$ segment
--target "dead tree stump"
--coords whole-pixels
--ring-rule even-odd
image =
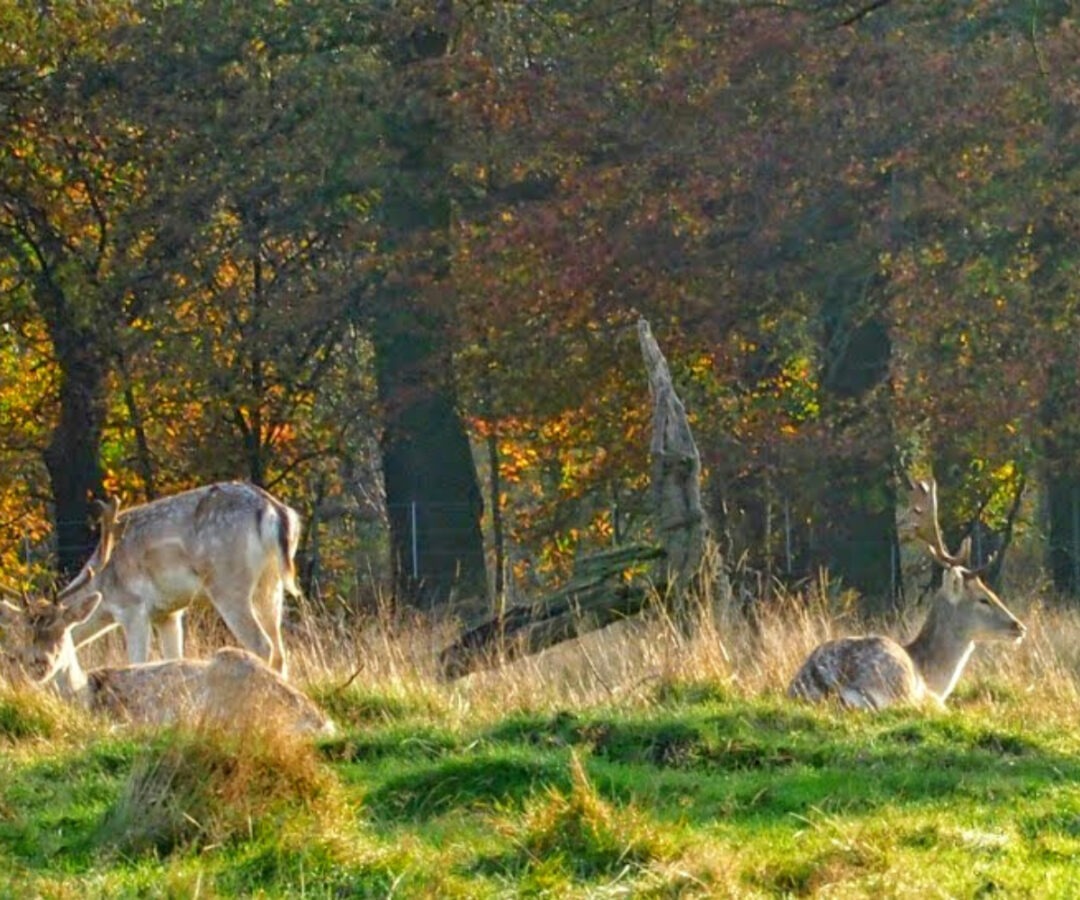
[[[444,676],[454,678],[523,654],[530,654],[643,611],[652,597],[659,595],[684,634],[692,633],[715,559],[701,500],[701,462],[684,406],[675,391],[668,366],[644,318],[638,322],[637,331],[646,366],[653,405],[652,434],[650,446],[652,488],[658,544],[619,547],[579,559],[568,584],[536,603],[512,606],[465,632],[439,655]]]
[[[685,635],[693,630],[696,610],[703,595],[702,570],[709,535],[706,517],[701,502],[701,463],[683,403],[675,392],[669,368],[645,319],[638,321],[638,335],[647,370],[653,405],[652,434],[650,446],[652,491],[657,520],[657,533],[666,556],[667,576],[665,580],[671,612]]]

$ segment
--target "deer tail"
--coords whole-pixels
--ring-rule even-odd
[[[291,508],[279,503],[276,508],[278,523],[278,538],[282,562],[284,588],[287,593],[294,597],[299,597],[301,592],[296,579],[295,553],[299,542],[300,534],[300,524],[299,517]]]
[[[260,511],[259,517],[264,526],[271,523],[272,532],[263,531],[265,541],[274,541],[280,556],[280,569],[282,576],[284,590],[292,596],[298,597],[302,594],[297,581],[295,557],[300,538],[301,523],[299,515],[292,509],[267,492],[259,490],[274,515],[270,516],[265,505]]]

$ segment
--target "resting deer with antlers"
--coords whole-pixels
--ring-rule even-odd
[[[95,592],[75,598],[61,593],[55,601],[32,600],[22,594],[20,605],[0,599],[0,622],[7,632],[5,655],[11,669],[40,688],[51,684],[64,699],[122,721],[145,725],[170,725],[182,722],[206,722],[229,728],[257,725],[298,735],[329,736],[335,733],[334,723],[306,696],[256,656],[239,648],[224,648],[204,660],[177,659],[115,667],[100,667],[85,673],[78,660],[72,630],[93,617],[103,598]],[[10,589],[2,588],[6,594],[20,596]]]
[[[223,482],[197,488],[120,511],[117,497],[104,507],[99,545],[77,577],[64,589],[64,603],[74,606],[96,593],[102,600],[74,633],[76,645],[85,643],[117,624],[123,629],[130,663],[145,662],[149,657],[151,628],[158,633],[164,658],[173,659],[183,656],[183,614],[197,597],[207,597],[238,641],[284,676],[288,673],[281,631],[284,594],[298,595],[294,564],[301,524],[298,513],[259,487],[239,482]]]
[[[941,706],[953,690],[977,642],[994,641],[1020,642],[1027,629],[979,577],[980,571],[967,568],[968,549],[952,555],[945,549],[937,519],[936,485],[931,481],[922,483],[907,513],[918,537],[929,541],[928,548],[934,560],[944,568],[942,584],[933,599],[925,622],[913,640],[903,645],[888,637],[877,635],[841,638],[821,644],[807,658],[788,687],[789,696],[814,702],[832,698],[851,708],[878,709],[898,703],[918,704],[928,701]]]

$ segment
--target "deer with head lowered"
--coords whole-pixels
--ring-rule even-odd
[[[101,601],[78,625],[72,637],[81,645],[117,624],[124,630],[129,661],[137,664],[148,660],[152,628],[158,633],[164,658],[175,659],[183,656],[183,614],[192,601],[200,596],[208,599],[238,641],[283,676],[288,673],[280,626],[285,592],[298,596],[293,563],[301,525],[299,514],[266,491],[247,483],[223,482],[193,489],[120,511],[117,497],[104,507],[99,545],[78,575],[63,591],[62,604],[78,609],[89,596],[100,593]]]
[[[920,704],[927,701],[941,706],[953,690],[978,641],[1020,641],[1027,630],[979,576],[981,570],[968,569],[968,547],[953,555],[945,549],[937,519],[936,485],[931,480],[913,485],[912,504],[905,513],[919,538],[924,539],[933,558],[944,569],[942,584],[933,598],[926,620],[917,635],[905,645],[881,635],[840,638],[823,643],[813,650],[794,677],[787,691],[790,697],[813,701],[833,699],[850,708],[878,709],[898,703]]]
[[[223,648],[206,660],[176,659],[114,667],[102,667],[86,672],[79,665],[72,630],[93,617],[103,598],[97,591],[74,598],[60,594],[55,601],[32,600],[23,595],[19,605],[0,599],[0,622],[8,633],[4,654],[11,670],[40,687],[52,684],[63,698],[116,719],[142,725],[172,725],[180,723],[205,723],[232,729],[257,726],[299,736],[331,736],[336,732],[333,722],[310,699],[252,653],[236,648]]]

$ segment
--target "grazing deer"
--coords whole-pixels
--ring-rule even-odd
[[[262,489],[241,482],[223,482],[197,488],[121,511],[115,497],[102,514],[100,543],[83,569],[63,592],[64,603],[75,606],[96,592],[103,598],[73,636],[79,646],[117,624],[124,630],[130,663],[146,662],[149,657],[151,626],[158,632],[164,658],[175,659],[183,656],[183,613],[196,597],[207,597],[238,641],[284,676],[288,673],[280,626],[285,592],[298,596],[293,563],[301,525],[298,513]]]
[[[207,722],[222,727],[263,726],[299,735],[330,736],[336,731],[333,722],[305,695],[253,654],[237,648],[223,648],[206,660],[177,659],[115,667],[102,667],[86,672],[80,667],[72,631],[93,617],[103,598],[95,591],[75,599],[58,598],[56,602],[32,601],[24,597],[21,606],[0,599],[0,623],[9,631],[6,656],[20,674],[39,686],[52,684],[63,698],[122,721],[146,725],[169,725],[181,722]]]
[[[924,506],[911,505],[912,524],[920,538],[929,539],[928,548],[935,561],[945,569],[942,584],[933,599],[926,619],[915,639],[904,645],[881,635],[842,638],[825,642],[812,651],[793,679],[787,693],[794,698],[817,701],[833,698],[850,708],[879,709],[897,703],[919,704],[927,700],[942,706],[954,688],[977,642],[990,641],[1020,641],[1026,630],[991,589],[980,580],[979,571],[967,568],[967,550],[952,555],[944,548],[937,519],[936,486],[932,480],[912,487],[926,501]]]

